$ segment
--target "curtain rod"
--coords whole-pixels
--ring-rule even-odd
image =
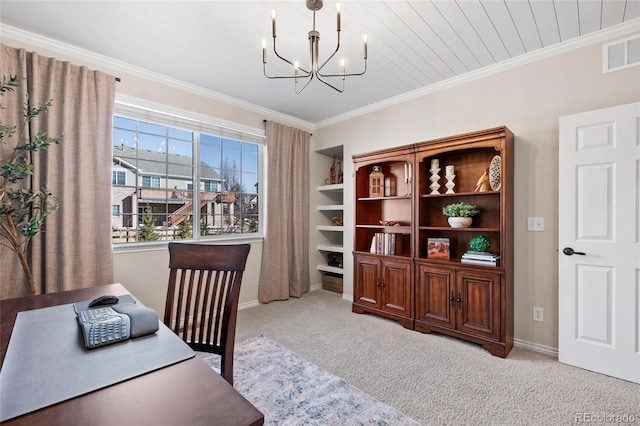
[[[265,119],[263,119],[263,123],[265,124],[265,128],[266,130],[266,126],[267,120]],[[313,133],[309,132],[311,137],[312,135],[313,137]]]

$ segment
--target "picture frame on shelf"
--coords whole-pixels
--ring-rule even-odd
[[[450,259],[450,238],[428,238],[427,245],[427,258],[432,259]]]

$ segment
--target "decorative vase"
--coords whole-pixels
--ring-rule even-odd
[[[449,217],[448,220],[450,226],[454,228],[464,228],[469,227],[472,223],[472,217]]]

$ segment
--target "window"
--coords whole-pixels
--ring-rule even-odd
[[[112,173],[112,185],[117,185],[124,186],[126,183],[125,172],[123,171],[118,171],[114,170]]]
[[[116,217],[120,215],[120,205],[112,205],[112,216]]]
[[[633,36],[628,38],[609,43],[603,45],[603,73],[624,69],[640,65],[640,36]]]
[[[117,103],[113,127],[112,227],[114,244],[183,239],[228,238],[235,236],[259,235],[262,229],[260,183],[263,171],[263,135],[230,129],[202,121],[160,113]]]
[[[142,176],[142,187],[151,188],[160,188],[160,177],[154,176]]]
[[[204,181],[204,190],[207,191],[220,191],[220,182],[216,181]]]

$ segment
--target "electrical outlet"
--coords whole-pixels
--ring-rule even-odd
[[[527,230],[529,231],[533,231],[540,232],[544,231],[544,217],[528,217],[527,220]]]
[[[542,322],[544,322],[544,309],[540,307],[533,307],[533,321]]]

